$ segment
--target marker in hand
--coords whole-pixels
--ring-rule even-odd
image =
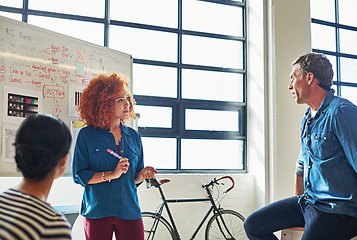
[[[107,151],[109,153],[115,157],[119,159],[118,165],[117,166],[113,173],[116,174],[118,174],[115,178],[119,178],[122,173],[124,174],[128,171],[129,165],[128,159],[120,156],[115,152],[108,148]],[[118,173],[119,170],[119,174]],[[123,160],[120,160],[121,159]]]
[[[117,153],[112,150],[108,148],[107,151],[108,152],[114,156],[119,159],[123,158],[117,154]]]

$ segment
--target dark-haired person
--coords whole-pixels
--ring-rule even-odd
[[[144,233],[137,193],[137,185],[147,178],[154,178],[157,171],[152,167],[144,167],[141,137],[137,131],[125,125],[126,120],[135,116],[133,108],[134,100],[128,89],[128,82],[122,77],[114,73],[110,75],[100,75],[92,79],[82,95],[79,109],[81,118],[88,126],[82,129],[78,134],[73,161],[73,177],[75,182],[85,187],[80,213],[84,216],[84,227],[86,239],[111,240],[114,231],[117,240],[144,240]]]
[[[64,173],[66,167],[68,154],[71,143],[71,135],[67,126],[59,119],[50,115],[40,114],[36,114],[30,116],[24,120],[17,132],[15,142],[16,153],[15,158],[16,163],[23,176],[23,181],[17,186],[8,190],[0,195],[0,239],[8,240],[21,239],[38,240],[43,239],[66,240],[71,239],[71,231],[68,222],[49,205],[46,201],[50,191],[53,181]]]
[[[307,53],[294,60],[289,87],[297,104],[307,104],[308,108],[302,121],[301,128],[301,149],[297,163],[295,192],[297,196],[281,200],[271,204],[251,214],[245,221],[245,228],[248,238],[252,240],[263,239],[277,239],[272,232],[293,227],[304,227],[303,240],[345,240],[350,239],[357,235],[357,107],[349,101],[334,95],[335,90],[331,89],[333,76],[332,65],[325,55],[316,53]]]

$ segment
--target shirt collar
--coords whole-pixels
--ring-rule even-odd
[[[129,135],[129,130],[127,126],[121,122],[120,121],[120,125],[122,133],[123,133],[127,135]],[[110,132],[110,128],[99,128],[99,129],[109,133]]]
[[[128,127],[124,124],[123,123],[122,121],[120,124],[122,132],[123,133],[127,135],[129,135],[129,131]]]
[[[330,89],[325,97],[318,110],[316,113],[315,117],[319,116],[327,107],[330,103],[332,99],[334,96],[335,91],[334,89]],[[310,107],[308,107],[308,108],[305,112],[305,116],[307,116],[310,112]]]

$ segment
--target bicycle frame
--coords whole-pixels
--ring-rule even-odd
[[[169,220],[174,232],[178,239],[181,239],[177,228],[169,207],[167,203],[178,203],[199,202],[208,202],[212,203],[210,208],[204,217],[195,230],[190,239],[191,240],[195,239],[196,236],[203,225],[211,213],[215,214],[219,212],[220,208],[221,207],[217,207],[216,203],[215,203],[212,195],[208,187],[205,188],[207,193],[207,198],[201,198],[179,199],[166,199],[160,185],[156,186],[159,190],[161,197],[163,201],[160,205],[156,212],[159,216],[163,216],[162,215],[164,208],[166,209],[169,219]],[[224,225],[224,220],[223,223]]]

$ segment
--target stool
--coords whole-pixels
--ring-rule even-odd
[[[300,240],[302,237],[304,229],[303,227],[295,227],[293,228],[285,229],[281,231],[281,240]]]

